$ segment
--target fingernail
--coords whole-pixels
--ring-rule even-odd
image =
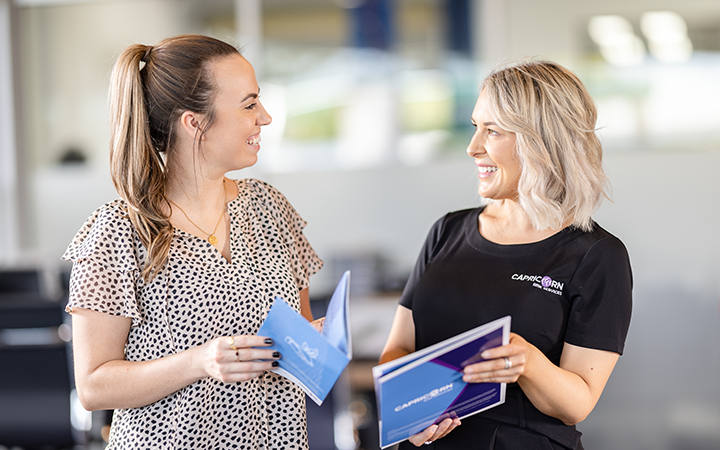
[[[484,351],[480,356],[484,359],[488,359],[489,355],[489,352],[488,351]]]
[[[275,352],[271,355],[275,358],[280,358],[280,356],[281,356],[279,352]]]
[[[273,361],[272,363],[272,367],[277,367],[279,366],[279,362],[277,361]]]
[[[265,344],[271,345],[273,342],[274,341],[270,338],[266,338],[264,341]]]

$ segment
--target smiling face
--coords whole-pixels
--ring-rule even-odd
[[[214,122],[202,138],[202,152],[204,161],[212,170],[216,168],[223,173],[252,166],[256,163],[259,149],[261,126],[271,123],[271,118],[259,101],[259,89],[252,66],[240,54],[222,58],[212,63],[211,69],[217,89],[213,101]]]
[[[500,200],[517,200],[517,187],[521,172],[521,167],[516,154],[516,135],[500,128],[491,115],[485,89],[483,89],[478,99],[472,114],[472,122],[476,130],[467,149],[467,154],[474,159],[479,171],[479,194],[485,198]]]

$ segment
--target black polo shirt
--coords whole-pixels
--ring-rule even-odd
[[[500,245],[487,240],[478,232],[478,217],[483,207],[450,213],[435,223],[430,232],[399,303],[412,310],[415,327],[415,343],[418,350],[508,314],[512,317],[511,329],[539,349],[558,366],[564,342],[577,346],[614,352],[622,354],[631,314],[632,300],[632,276],[628,254],[622,242],[596,224],[590,233],[570,227],[540,242],[515,245]],[[463,448],[459,442],[450,447],[451,442],[470,432],[467,421],[488,419],[532,429],[570,448],[578,447],[580,433],[535,409],[515,383],[508,386],[508,399],[505,404],[464,420],[464,425],[437,442],[438,448]],[[468,442],[475,442],[470,433]]]

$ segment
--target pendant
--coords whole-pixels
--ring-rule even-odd
[[[213,244],[211,245],[216,245],[218,242],[218,240],[216,236],[214,235],[210,235],[207,239],[209,243]]]

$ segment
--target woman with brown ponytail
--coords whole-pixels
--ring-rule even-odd
[[[281,356],[269,348],[271,340],[255,335],[276,296],[284,298],[309,320],[308,278],[323,265],[301,232],[306,224],[281,193],[257,179],[229,180],[225,173],[251,166],[257,161],[261,127],[272,122],[259,100],[259,90],[252,67],[233,46],[209,37],[188,35],[166,39],[155,46],[133,45],[121,54],[113,70],[110,93],[111,121],[110,155],[112,179],[121,198],[99,208],[84,224],[63,257],[74,262],[67,310],[72,314],[76,385],[81,402],[88,410],[115,409],[108,449],[166,448],[173,449],[232,448],[255,449],[307,449],[304,393],[293,383],[269,371]]]

